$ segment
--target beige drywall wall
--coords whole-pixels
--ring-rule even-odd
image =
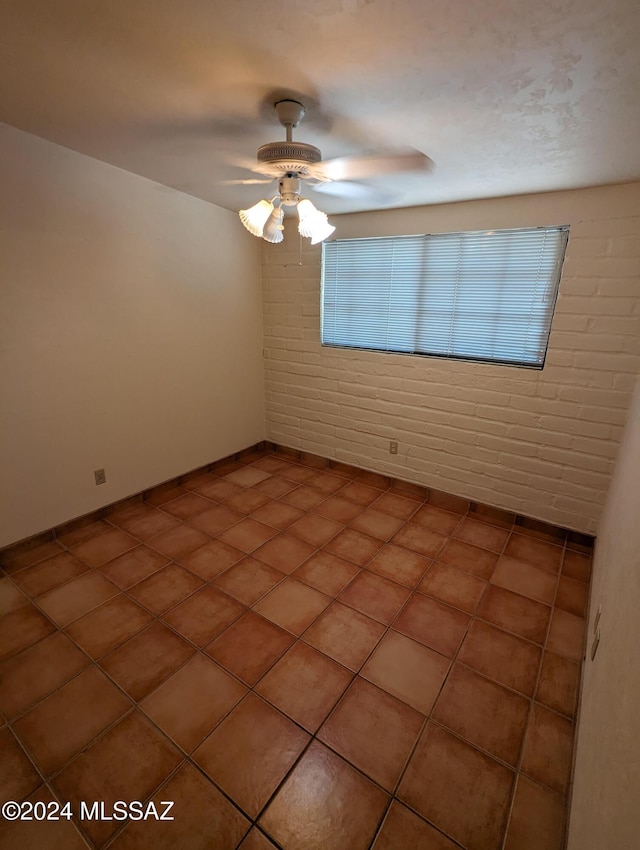
[[[596,542],[590,606],[587,657],[584,669],[568,846],[570,850],[636,850],[640,842],[640,617],[640,399],[639,380]],[[599,620],[600,642],[594,661],[590,656],[595,620],[599,606],[602,612]]]
[[[263,247],[267,425],[268,437],[275,441],[578,530],[593,534],[605,499],[640,359],[640,183],[618,186],[332,217],[338,238],[568,224],[571,232],[545,367],[542,371],[434,358],[330,348],[320,346],[320,246],[312,248],[305,239],[301,254],[294,221],[288,222],[285,243]],[[391,439],[399,443],[397,457],[388,454]]]
[[[264,439],[262,324],[259,247],[232,213],[8,127],[0,125],[0,215],[1,465],[0,546],[21,539]],[[97,488],[92,471],[105,467],[108,483]]]

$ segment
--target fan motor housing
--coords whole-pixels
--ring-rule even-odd
[[[279,141],[265,144],[257,150],[257,162],[266,167],[260,170],[264,172],[268,171],[275,176],[289,173],[305,174],[309,166],[321,161],[321,151],[311,144],[291,141]]]

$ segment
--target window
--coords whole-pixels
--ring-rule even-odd
[[[568,234],[568,226],[341,240],[323,243],[322,286],[322,343],[326,345],[428,355],[542,368],[544,361]]]

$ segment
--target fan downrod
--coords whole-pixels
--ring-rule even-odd
[[[257,154],[258,163],[262,166],[261,173],[279,177],[283,176],[294,177],[306,176],[309,166],[321,162],[321,153],[318,148],[310,144],[302,142],[294,142],[292,138],[292,129],[297,126],[305,114],[305,108],[300,102],[289,99],[284,99],[274,103],[274,109],[280,122],[286,129],[286,141],[266,143],[259,148]]]

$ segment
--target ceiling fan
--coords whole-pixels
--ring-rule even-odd
[[[321,242],[334,232],[335,228],[329,224],[326,214],[317,209],[310,200],[301,197],[302,181],[308,181],[313,188],[328,186],[335,181],[356,181],[384,174],[412,171],[427,171],[433,167],[433,162],[428,156],[414,149],[406,149],[393,152],[360,156],[347,156],[323,161],[321,151],[315,146],[308,143],[293,141],[292,132],[306,114],[302,103],[290,98],[276,101],[274,108],[279,121],[286,131],[286,140],[263,144],[257,151],[257,163],[250,169],[266,178],[231,181],[242,184],[268,183],[278,179],[278,194],[270,200],[262,200],[250,208],[239,213],[243,225],[254,235],[275,243],[283,241],[283,220],[285,208],[297,208],[299,219],[298,229],[301,235],[310,238],[312,245]],[[343,183],[345,190],[339,194],[348,194],[359,189],[359,183]]]

